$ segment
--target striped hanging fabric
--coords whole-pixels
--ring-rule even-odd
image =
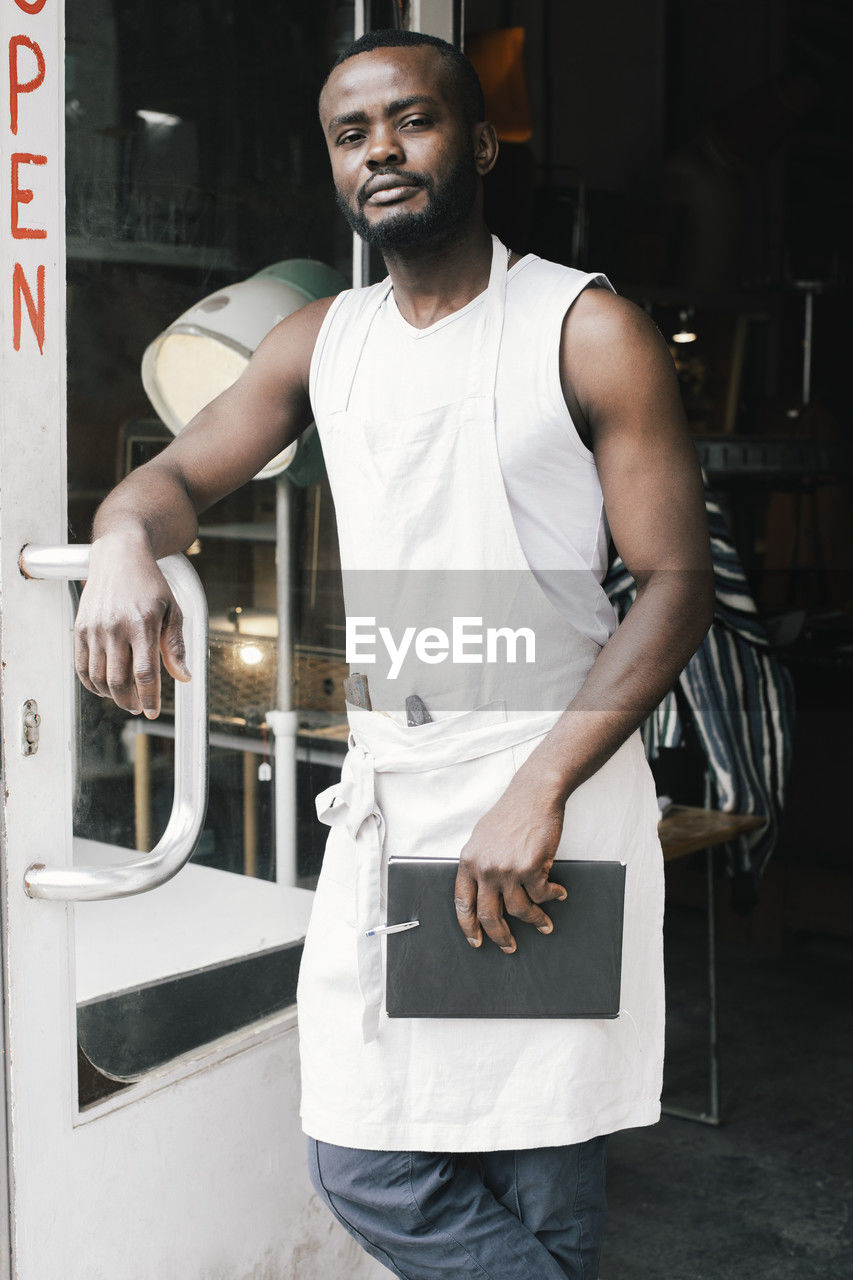
[[[777,841],[791,756],[795,706],[791,673],[774,658],[728,527],[703,470],[702,474],[712,551],[716,593],[715,617],[708,634],[679,677],[679,687],[693,718],[695,729],[706,758],[706,768],[711,787],[711,806],[725,811],[765,816],[767,825],[727,846],[727,867],[730,875],[748,875],[755,887]],[[656,759],[662,748],[680,746],[684,736],[675,693],[670,690],[641,728],[647,758]],[[618,554],[611,563],[603,585],[621,622],[636,596],[636,583]]]

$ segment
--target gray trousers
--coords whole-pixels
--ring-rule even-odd
[[[308,1139],[308,1165],[312,1184],[335,1216],[364,1249],[402,1280],[586,1280],[596,1280],[606,1213],[606,1134],[582,1143],[564,1146],[467,1154],[360,1150]]]

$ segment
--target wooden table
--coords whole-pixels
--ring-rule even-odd
[[[721,1123],[719,1096],[718,1011],[716,970],[715,899],[713,848],[765,825],[767,819],[761,816],[730,813],[708,808],[673,805],[661,819],[658,828],[665,863],[702,850],[706,850],[708,979],[709,1005],[709,1108],[701,1112],[662,1104],[663,1113],[715,1126]]]
[[[699,807],[673,805],[660,821],[658,828],[665,861],[670,861],[699,850],[711,848],[764,825],[767,819],[757,815],[743,815]]]

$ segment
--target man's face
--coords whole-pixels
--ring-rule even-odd
[[[440,54],[428,46],[376,50],[350,58],[334,70],[320,98],[320,115],[329,150],[338,203],[350,226],[367,242],[381,250],[395,250],[447,238],[468,219],[477,199],[479,172],[472,129],[468,126]]]

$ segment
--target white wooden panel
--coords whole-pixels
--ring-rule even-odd
[[[21,1280],[339,1280],[379,1280],[389,1274],[348,1236],[313,1192],[306,1172],[305,1141],[298,1122],[299,1068],[295,1027],[248,1050],[239,1051],[76,1129],[60,1153],[64,1171],[58,1196],[41,1189],[40,1212],[20,1224],[16,1256]]]
[[[49,1233],[52,1208],[61,1192],[63,1148],[72,1130],[72,1088],[75,1076],[75,1021],[72,989],[70,915],[65,904],[31,901],[23,891],[24,868],[36,859],[66,866],[70,861],[70,744],[66,638],[60,625],[63,583],[26,583],[17,568],[18,553],[25,541],[60,542],[65,540],[65,345],[64,340],[62,16],[51,2],[33,14],[9,0],[0,9],[3,67],[7,74],[9,43],[19,34],[36,43],[45,63],[44,83],[18,98],[17,134],[12,133],[5,82],[0,130],[0,172],[4,188],[0,209],[0,573],[2,672],[0,676],[4,754],[4,882],[3,953],[6,1017],[13,1274],[26,1280],[52,1280],[60,1261],[56,1256],[49,1271],[29,1272],[17,1263],[22,1237]],[[39,754],[26,758],[18,751],[20,704],[26,698],[37,698],[43,722]],[[44,164],[18,163],[19,184],[33,195],[18,205],[18,226],[37,232],[37,238],[12,234],[10,179],[14,154],[44,157]],[[20,307],[19,350],[15,349],[13,283],[17,266],[27,281],[43,335],[41,349],[25,304]],[[37,79],[35,54],[20,50],[21,78]],[[43,279],[43,307],[39,307],[39,276]],[[49,1163],[44,1154],[53,1148],[57,1154]]]

